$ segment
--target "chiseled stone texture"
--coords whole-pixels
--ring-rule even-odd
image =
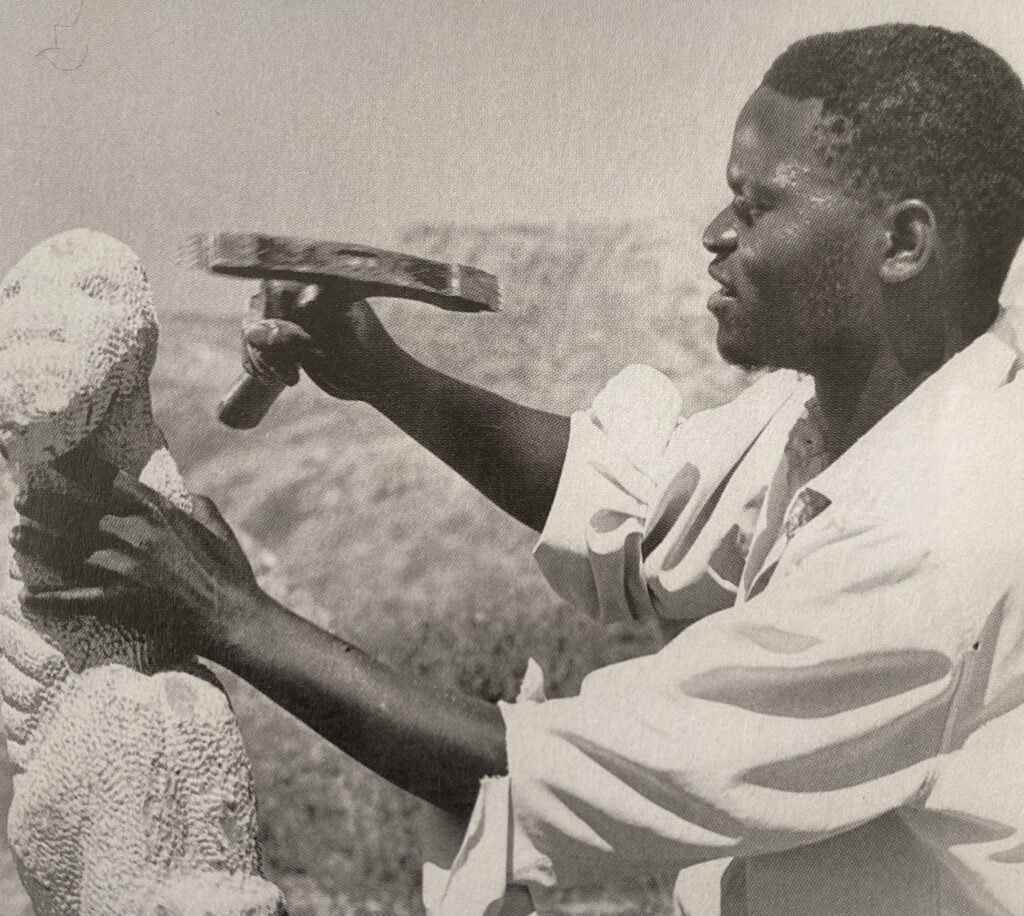
[[[22,582],[59,586],[61,576],[16,554],[0,589],[0,690],[8,753],[16,769],[7,831],[21,878],[37,914],[215,914],[259,916],[284,912],[280,891],[261,876],[254,794],[249,764],[227,697],[211,673],[170,645],[161,645],[88,617],[63,620],[28,619],[17,601]],[[0,445],[16,486],[66,492],[72,484],[51,469],[53,460],[80,446],[132,473],[187,512],[192,502],[151,414],[148,378],[156,356],[157,327],[149,284],[136,256],[117,239],[83,228],[58,235],[33,248],[0,283]]]

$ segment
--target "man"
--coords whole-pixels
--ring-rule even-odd
[[[527,887],[541,909],[549,890],[642,873],[681,872],[680,889],[695,864],[732,857],[721,883],[721,912],[732,914],[960,914],[1020,912],[1024,895],[1024,774],[1019,762],[1024,722],[1024,394],[1013,380],[1020,352],[997,296],[1024,231],[1024,87],[1002,59],[966,36],[900,24],[814,37],[795,44],[776,61],[739,116],[727,176],[735,198],[706,229],[721,355],[741,365],[780,367],[729,405],[685,420],[672,384],[653,370],[631,368],[612,381],[589,410],[567,419],[524,408],[425,368],[397,348],[366,306],[332,310],[329,289],[298,320],[250,327],[247,341],[273,365],[297,359],[325,391],[370,402],[517,518],[543,532],[536,556],[556,590],[595,616],[656,616],[668,638],[660,653],[594,672],[576,697],[544,702],[536,682],[501,709],[394,672],[289,612],[261,592],[227,526],[207,506],[201,526],[121,474],[110,492],[76,508],[75,532],[99,519],[100,540],[85,565],[81,588],[25,598],[40,613],[91,612],[150,630],[173,625],[190,649],[227,665],[379,774],[471,822],[457,856],[429,878],[429,908],[459,916],[499,912],[506,887]],[[66,506],[23,502],[15,546],[55,563],[66,553]]]

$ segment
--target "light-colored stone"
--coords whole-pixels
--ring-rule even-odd
[[[284,912],[279,889],[262,877],[256,838],[256,810],[249,764],[228,700],[213,675],[191,658],[90,617],[67,620],[28,619],[17,598],[22,582],[55,586],[62,580],[50,570],[17,555],[0,589],[0,690],[8,751],[17,771],[7,830],[22,880],[38,914],[226,914],[258,916]],[[62,233],[33,248],[0,283],[0,444],[17,487],[64,493],[73,487],[50,466],[61,455],[80,445],[133,474],[188,512],[192,502],[151,414],[148,378],[156,356],[157,327],[148,280],[133,251],[111,237],[85,229]]]

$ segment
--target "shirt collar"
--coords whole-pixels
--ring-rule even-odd
[[[937,429],[968,399],[997,389],[1012,379],[1022,359],[1021,343],[1024,339],[1024,309],[1002,309],[992,326],[923,382],[903,401],[882,418],[842,455],[803,488],[827,503],[853,495],[861,496],[874,489],[879,480],[892,481],[894,468],[911,468],[923,450],[930,447]]]

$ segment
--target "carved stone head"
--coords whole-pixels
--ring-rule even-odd
[[[76,229],[59,234],[33,247],[0,282],[0,453],[19,464],[50,462],[83,442],[101,426],[113,402],[130,396],[148,377],[155,361],[158,332],[149,282],[136,255],[120,241],[91,229]]]

